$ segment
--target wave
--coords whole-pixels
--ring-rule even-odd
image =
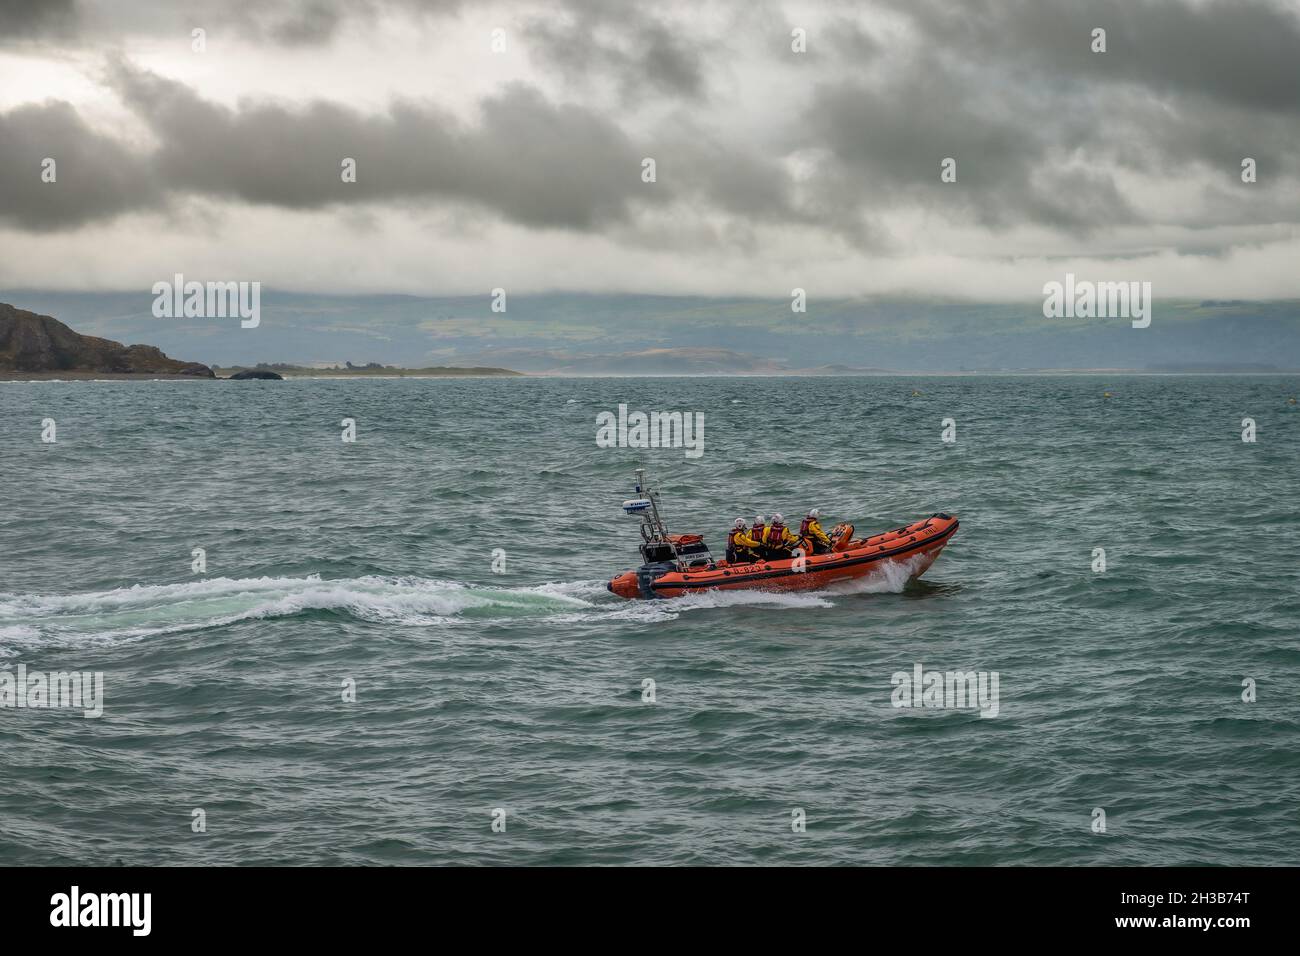
[[[603,580],[559,582],[514,588],[473,585],[442,579],[368,576],[330,580],[313,574],[305,577],[213,578],[176,584],[148,585],[63,595],[0,595],[0,656],[11,656],[17,649],[54,643],[93,644],[223,627],[247,620],[289,618],[314,612],[342,614],[361,621],[399,626],[444,626],[466,623],[551,622],[558,625],[604,622],[654,623],[698,610],[750,606],[801,609],[833,606],[832,594],[900,591],[907,575],[901,568],[902,579],[895,581],[892,570],[878,581],[869,577],[851,589],[799,593],[752,591],[705,592],[656,601],[625,601],[608,593]]]
[[[879,565],[868,575],[831,585],[826,589],[828,593],[837,595],[901,593],[915,574],[922,568],[927,559],[922,555],[917,555],[902,561],[886,561]]]
[[[246,620],[291,617],[313,611],[339,612],[366,621],[411,625],[439,624],[460,616],[494,612],[496,616],[529,615],[590,606],[590,602],[577,594],[588,589],[586,583],[515,589],[468,586],[455,581],[369,576],[334,581],[311,575],[306,577],[216,578],[167,585],[138,585],[106,591],[59,595],[0,595],[0,632],[11,643],[34,630],[43,635],[81,635],[88,638],[122,638],[223,626]]]

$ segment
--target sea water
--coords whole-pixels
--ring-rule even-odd
[[[0,707],[0,864],[479,863],[1300,864],[1300,415],[1296,377],[1056,376],[0,383],[0,670],[103,675],[102,716],[62,707]],[[823,592],[712,594],[627,603],[604,589],[607,578],[638,563],[636,520],[620,512],[640,463],[659,487],[670,530],[701,533],[719,554],[732,519],[781,511],[793,525],[810,506],[869,535],[947,510],[962,528],[923,578],[908,583],[905,568]],[[620,407],[704,414],[705,453],[597,445],[598,416]],[[996,716],[961,707],[897,707],[893,677],[916,672],[997,674]],[[41,441],[44,419],[57,422],[56,442]]]

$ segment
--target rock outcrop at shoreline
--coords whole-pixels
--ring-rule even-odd
[[[79,334],[56,319],[0,303],[0,372],[21,373],[85,372],[150,375],[172,375],[215,378],[213,371],[206,365],[169,358],[158,348],[146,345],[125,345],[111,340]]]

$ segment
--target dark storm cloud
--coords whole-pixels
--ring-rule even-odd
[[[118,61],[111,70],[111,81],[123,99],[150,126],[160,146],[149,162],[169,190],[300,209],[369,201],[438,200],[469,203],[489,209],[510,220],[535,227],[593,229],[627,218],[630,201],[655,197],[640,181],[642,153],[614,123],[581,107],[552,104],[534,89],[516,83],[480,104],[481,121],[469,126],[429,103],[396,102],[385,115],[365,115],[326,101],[291,107],[268,103],[249,103],[236,110],[204,100],[190,88]],[[340,176],[343,158],[357,160],[357,182],[345,184]]]
[[[1205,94],[1192,94],[1172,99],[1155,99],[1137,88],[1111,92],[1106,98],[1104,115],[1098,109],[1098,129],[1091,138],[1094,144],[1101,143],[1115,160],[1129,169],[1173,173],[1197,166],[1234,174],[1239,172],[1241,159],[1249,155],[1268,167],[1271,176],[1300,177],[1300,155],[1295,146],[1300,127],[1295,119],[1269,110],[1245,108]]]
[[[861,64],[869,61],[879,55],[884,48],[881,42],[853,21],[844,18],[840,18],[829,23],[821,32],[825,34],[825,44],[839,57],[849,64]],[[813,50],[821,46],[821,38],[814,38]]]
[[[910,205],[997,230],[1026,223],[1075,232],[1144,222],[1114,180],[1121,170],[1156,179],[1192,172],[1209,176],[1209,184],[1165,221],[1194,228],[1300,219],[1294,111],[1300,99],[1300,19],[1257,0],[1195,7],[1173,2],[1076,4],[1045,0],[951,4],[928,0],[888,0],[917,30],[912,42],[873,79],[820,84],[811,96],[808,144],[830,150],[815,180],[840,190],[840,199],[864,212]],[[1257,159],[1269,174],[1245,190],[1240,180],[1242,158]],[[938,164],[946,156],[957,160],[958,182],[941,185]],[[1091,52],[1091,30],[1107,28],[1108,53]]]
[[[384,15],[399,14],[417,18],[435,18],[454,13],[463,7],[462,0],[238,0],[233,4],[228,0],[206,0],[208,15],[217,22],[229,22],[245,35],[265,42],[293,47],[324,45],[333,40],[349,22],[360,24],[371,23]]]
[[[665,146],[659,172],[661,181],[682,191],[694,192],[717,208],[743,216],[760,220],[777,221],[799,218],[792,199],[792,186],[788,174],[778,165],[754,150],[738,149],[710,136],[703,130],[677,128],[674,143]]]
[[[289,46],[323,44],[332,38],[342,22],[343,12],[336,4],[322,0],[312,0],[271,24],[268,31],[271,39]]]
[[[295,106],[249,100],[236,109],[206,100],[189,87],[115,59],[106,71],[106,81],[150,130],[157,145],[150,153],[134,152],[89,130],[69,104],[49,103],[0,114],[0,155],[9,170],[29,169],[35,183],[44,155],[59,161],[59,182],[35,193],[16,176],[6,177],[8,218],[29,228],[58,229],[136,209],[155,208],[167,197],[202,196],[296,209],[354,206],[363,203],[464,204],[527,227],[598,231],[629,221],[634,208],[685,199],[759,221],[810,221],[793,207],[788,174],[770,158],[729,145],[683,121],[667,125],[667,134],[636,143],[609,119],[583,107],[553,103],[531,87],[515,83],[480,103],[478,121],[469,124],[427,102],[398,101],[382,114],[365,114],[325,100]],[[658,183],[642,182],[642,160],[649,156],[658,162]],[[356,160],[356,183],[342,181],[343,159]]]
[[[541,68],[557,72],[573,84],[614,81],[625,101],[637,102],[649,95],[666,95],[691,100],[704,96],[705,87],[702,46],[684,30],[679,32],[631,5],[612,18],[610,9],[578,0],[571,0],[567,16],[553,13],[544,18],[534,18],[527,24],[523,40],[530,54]]]
[[[915,25],[927,49],[942,48],[947,55],[986,64],[1030,82],[1034,76],[1102,85],[1121,81],[1141,84],[1154,91],[1173,94],[1202,93],[1244,106],[1300,112],[1300,12],[1296,7],[1266,0],[1215,0],[1206,4],[1172,0],[1092,0],[1086,3],[1068,0],[884,0]],[[1107,53],[1091,52],[1091,31],[1099,27],[1107,30]]]
[[[1027,104],[983,102],[966,78],[948,73],[934,61],[918,60],[886,84],[841,83],[819,86],[810,106],[810,143],[830,149],[834,183],[854,183],[845,199],[866,207],[888,208],[906,204],[932,208],[995,229],[1026,222],[1071,229],[1133,221],[1134,215],[1108,176],[1064,168],[1064,153],[1055,152],[1057,142],[1073,142],[1069,120],[1025,113]],[[941,183],[941,163],[948,158],[956,160],[957,182]],[[1025,119],[1043,121],[1042,127]]]
[[[186,36],[193,27],[201,27],[215,35],[227,31],[248,39],[288,47],[325,45],[335,38],[347,21],[370,22],[389,12],[419,17],[441,15],[459,10],[462,0],[184,0],[129,0],[97,4],[83,0],[0,0],[0,46],[37,37],[61,46],[103,41],[106,36],[140,34]]]
[[[427,101],[400,100],[373,114],[322,100],[286,104],[252,98],[228,108],[179,83],[114,60],[106,82],[153,132],[154,149],[142,153],[91,131],[68,105],[27,106],[0,117],[0,157],[38,174],[40,157],[66,155],[81,170],[52,195],[28,194],[21,175],[4,179],[2,217],[30,228],[63,228],[192,195],[295,209],[360,208],[364,203],[453,204],[525,226],[599,232],[634,224],[640,208],[681,201],[702,216],[721,212],[736,236],[763,223],[810,226],[865,248],[882,245],[882,215],[900,210],[997,231],[1028,225],[1081,234],[1105,227],[1147,224],[1136,182],[1187,173],[1207,183],[1185,212],[1166,213],[1159,224],[1204,228],[1300,221],[1295,114],[1300,106],[1300,17],[1261,0],[1210,3],[1040,0],[881,0],[893,18],[866,17],[848,5],[809,30],[809,58],[790,55],[787,15],[777,6],[737,7],[699,27],[694,9],[568,0],[542,18],[536,6],[522,6],[510,39],[542,79],[567,78],[570,103],[556,102],[526,83],[504,87],[477,104],[479,116],[470,123]],[[455,0],[193,0],[187,7],[286,47],[326,43],[351,21],[393,11],[432,17],[457,7]],[[757,66],[785,82],[786,99],[768,113],[761,102],[717,103],[717,93]],[[30,35],[65,28],[74,5],[9,4],[0,10]],[[1243,191],[1239,163],[1247,155],[1260,161],[1261,183]],[[144,0],[129,9],[176,16],[181,7]],[[641,160],[648,155],[659,163],[657,184],[641,183]],[[1091,29],[1108,29],[1108,53],[1091,53]],[[339,179],[344,156],[358,161],[357,184]],[[957,159],[957,183],[940,182],[940,162]],[[665,118],[654,124],[635,108],[644,105]],[[609,109],[609,93],[621,96],[624,109]]]
[[[0,221],[34,231],[53,231],[113,217],[121,213],[157,207],[163,199],[152,175],[150,159],[89,128],[70,105],[63,103],[21,106],[0,117]],[[42,181],[43,161],[54,159],[55,182]]]
[[[698,53],[692,47],[663,25],[655,24],[640,29],[637,39],[642,47],[637,64],[647,79],[659,89],[667,92],[693,97],[701,94],[704,86],[703,74]]]
[[[62,36],[74,33],[77,22],[77,12],[74,0],[0,0],[0,44],[7,41]]]

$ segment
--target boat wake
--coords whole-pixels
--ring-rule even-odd
[[[366,622],[412,627],[520,621],[576,625],[603,622],[653,623],[703,609],[748,606],[800,609],[834,606],[834,595],[899,591],[907,579],[905,568],[891,569],[888,578],[867,578],[819,592],[718,591],[690,594],[667,600],[626,602],[612,596],[602,580],[559,582],[514,588],[473,585],[443,579],[369,576],[331,580],[312,575],[306,577],[214,578],[177,584],[149,585],[64,595],[0,595],[0,659],[26,649],[54,645],[114,644],[126,640],[224,627],[246,621],[288,618],[310,614],[335,614]]]

